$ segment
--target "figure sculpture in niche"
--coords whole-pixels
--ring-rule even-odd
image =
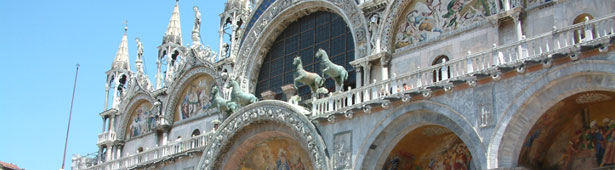
[[[224,116],[227,117],[236,110],[237,106],[238,105],[234,102],[227,100],[224,99],[221,94],[217,86],[213,86],[211,91],[214,96],[213,96],[211,100],[212,105],[216,107],[220,111],[227,114]]]
[[[231,96],[231,101],[241,107],[241,106],[245,106],[258,101],[258,99],[252,94],[241,91],[239,84],[234,80],[231,79],[228,84],[227,87],[227,88],[232,87]]]
[[[315,73],[308,72],[303,69],[302,62],[300,56],[296,56],[293,61],[293,64],[296,68],[296,70],[293,74],[294,84],[294,88],[298,90],[299,84],[297,83],[301,83],[310,87],[311,91],[312,94],[316,94],[316,93],[319,89],[319,88],[323,86],[325,80],[317,74]]]
[[[320,49],[316,52],[315,56],[318,60],[319,57],[321,60],[321,64],[322,72],[333,79],[335,81],[336,85],[336,91],[344,90],[342,89],[344,83],[348,78],[348,73],[343,66],[337,65],[330,61],[328,56],[325,50],[321,49]]]

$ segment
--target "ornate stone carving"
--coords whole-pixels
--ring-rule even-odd
[[[332,158],[333,169],[337,170],[346,169],[352,169],[352,131],[348,131],[344,132],[341,132],[334,135],[334,152]]]
[[[224,152],[223,148],[227,147],[233,143],[231,141],[238,132],[251,125],[258,122],[268,121],[280,123],[289,127],[302,139],[298,142],[306,144],[306,148],[311,160],[314,169],[327,169],[328,162],[328,158],[325,153],[326,145],[316,130],[315,126],[310,121],[304,114],[309,112],[302,108],[284,102],[272,100],[268,100],[255,103],[239,110],[224,121],[220,126],[213,136],[216,136],[204,150],[197,169],[211,170],[217,168],[219,168],[221,161],[219,156]]]

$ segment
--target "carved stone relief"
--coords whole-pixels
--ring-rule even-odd
[[[345,132],[341,132],[334,135],[334,152],[332,156],[332,159],[333,169],[337,170],[348,169],[352,169],[352,131],[347,131]]]

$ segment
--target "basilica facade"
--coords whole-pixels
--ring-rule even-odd
[[[143,71],[143,47],[137,38],[135,69],[131,71],[126,32],[122,37],[116,56],[107,72],[105,108],[100,114],[102,121],[102,131],[98,136],[97,153],[84,156],[74,155],[72,169],[180,169],[184,170],[247,169],[388,169],[602,169],[615,168],[615,1],[576,0],[228,0],[220,17],[219,53],[201,43],[200,29],[201,19],[198,7],[194,7],[194,23],[182,25],[179,19],[178,1],[173,9],[167,30],[157,51],[157,72],[152,82]],[[191,40],[182,41],[181,26],[191,26]]]

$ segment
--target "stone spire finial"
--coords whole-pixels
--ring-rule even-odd
[[[172,16],[171,16],[167,30],[163,38],[163,44],[168,43],[175,43],[181,45],[182,42],[181,35],[180,14],[179,13],[178,0],[176,0],[176,4],[173,10]]]
[[[112,70],[130,70],[129,59],[127,37],[127,26],[124,27],[125,32],[122,37],[122,39],[114,60],[112,66]],[[126,21],[125,24],[127,23]]]

